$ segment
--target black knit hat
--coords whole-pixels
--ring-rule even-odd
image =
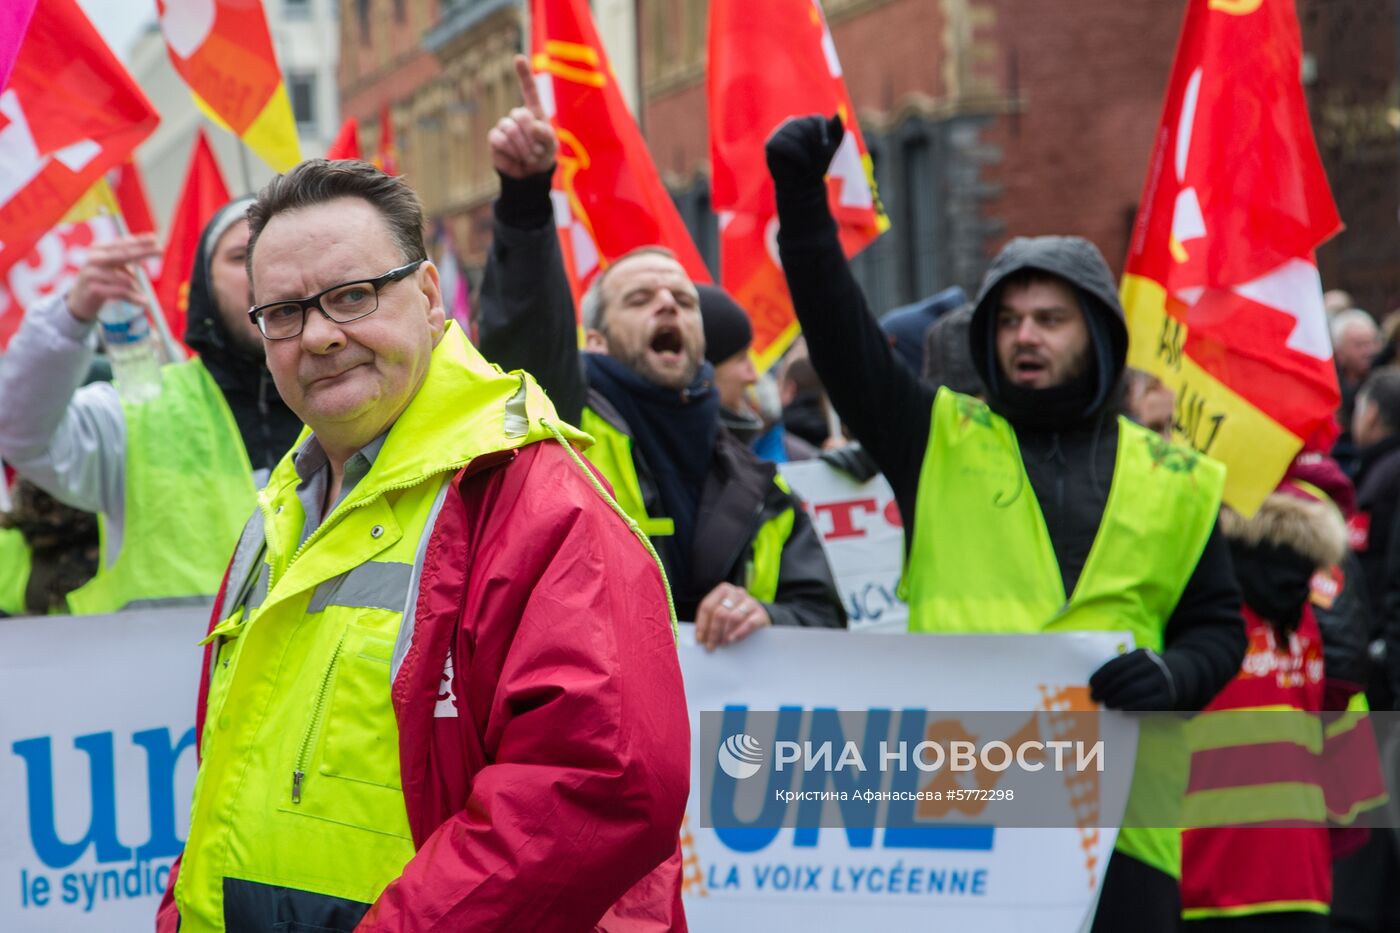
[[[956,392],[969,395],[985,395],[985,387],[974,365],[969,344],[969,332],[972,315],[971,306],[965,306],[945,314],[926,330],[923,349],[923,381],[933,387],[946,386]]]
[[[705,353],[706,359],[713,364],[719,364],[752,345],[753,333],[748,316],[727,292],[715,286],[700,283],[697,287],[706,346]]]

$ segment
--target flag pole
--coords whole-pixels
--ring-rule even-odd
[[[253,195],[253,188],[250,177],[250,172],[247,159],[247,147],[240,136],[238,139],[238,150],[240,167],[244,188],[244,195]]]
[[[135,264],[138,282],[149,304],[148,313],[157,330],[166,362],[178,362],[186,357],[174,338],[144,266],[139,262]],[[129,236],[130,232],[120,208],[110,214],[117,228],[118,234],[123,237]],[[108,211],[104,205],[103,212]]]

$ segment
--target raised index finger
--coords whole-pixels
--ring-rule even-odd
[[[515,55],[514,64],[522,99],[527,109],[538,119],[543,120],[547,119],[540,98],[534,75],[530,67],[528,59],[523,55]]]

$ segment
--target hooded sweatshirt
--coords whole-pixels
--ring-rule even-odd
[[[1076,585],[1103,515],[1115,465],[1122,375],[1126,361],[1127,333],[1111,274],[1095,247],[1079,238],[1043,237],[1013,240],[991,264],[980,291],[968,333],[972,358],[987,387],[987,400],[1015,429],[1029,481],[1040,505],[1067,593]],[[826,204],[824,189],[778,194],[780,256],[811,357],[837,411],[874,458],[889,481],[903,516],[915,516],[917,493],[929,432],[935,390],[898,364],[851,273]],[[1092,337],[1091,364],[1079,381],[1039,392],[1020,391],[1006,385],[996,360],[990,325],[1006,278],[1024,270],[1041,270],[1074,288]],[[1215,529],[1165,629],[1166,658],[1175,678],[1180,709],[1200,709],[1235,674],[1245,649],[1239,594],[1226,544]],[[913,522],[905,522],[906,550],[912,542]]]
[[[223,394],[234,416],[254,472],[271,470],[295,441],[302,428],[300,420],[280,398],[263,355],[239,349],[230,336],[219,314],[211,283],[211,262],[213,250],[223,233],[245,216],[252,199],[246,198],[231,202],[219,211],[204,230],[195,259],[190,281],[185,343],[196,352]]]

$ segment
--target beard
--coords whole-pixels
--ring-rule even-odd
[[[608,355],[618,361],[639,377],[652,384],[677,391],[687,388],[695,381],[702,364],[702,352],[695,347],[682,347],[686,364],[679,369],[662,369],[654,365],[648,355],[650,348],[646,345],[626,346],[609,332],[604,332]]]

